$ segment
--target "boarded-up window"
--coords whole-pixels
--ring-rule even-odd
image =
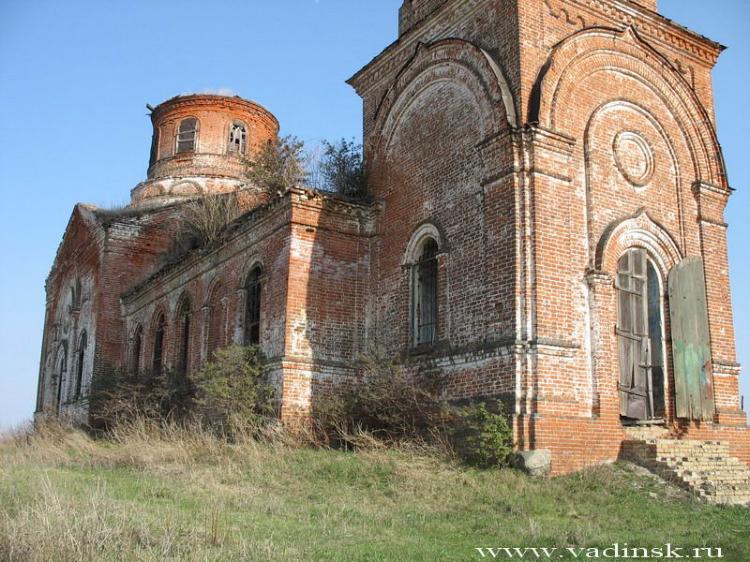
[[[179,125],[176,142],[176,153],[187,152],[191,152],[195,151],[199,124],[196,118],[191,117],[182,120]]]
[[[712,361],[703,260],[697,256],[684,259],[671,270],[669,277],[669,294],[674,368],[676,417],[699,420],[711,420],[714,413]]]
[[[244,156],[246,147],[247,130],[245,124],[239,121],[234,121],[230,126],[228,146],[229,153],[230,152],[236,153]]]
[[[245,345],[257,345],[260,341],[261,296],[261,271],[260,267],[255,267],[248,277],[246,288],[245,338]]]
[[[433,343],[437,337],[438,301],[438,266],[437,262],[438,246],[434,239],[429,238],[424,242],[421,254],[415,268],[415,274],[413,296],[414,337],[415,345],[423,345]]]

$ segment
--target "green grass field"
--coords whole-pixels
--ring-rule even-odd
[[[86,561],[91,560],[285,560],[358,561],[482,560],[478,547],[606,547],[615,542],[632,546],[722,547],[725,561],[750,561],[750,509],[711,507],[627,465],[602,466],[579,474],[548,480],[534,480],[511,470],[468,470],[428,452],[372,448],[349,453],[293,445],[288,439],[227,445],[204,434],[128,430],[114,442],[96,441],[77,431],[54,429],[30,437],[18,436],[0,441],[0,560]],[[574,560],[573,554],[555,554],[553,559]],[[500,553],[498,560],[511,559]]]

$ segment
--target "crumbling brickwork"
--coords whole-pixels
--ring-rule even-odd
[[[246,161],[278,133],[278,123],[263,107],[240,99],[205,95],[176,97],[153,110],[155,140],[147,180],[132,190],[133,206],[118,214],[77,206],[49,278],[38,411],[86,414],[85,391],[76,393],[77,358],[83,357],[84,389],[101,368],[194,369],[224,344],[259,341],[278,395],[280,418],[291,424],[310,416],[319,397],[358,383],[357,358],[374,347],[406,358],[415,369],[442,376],[449,399],[501,398],[510,408],[518,448],[551,450],[553,474],[616,459],[632,425],[655,425],[674,436],[728,441],[734,454],[750,462],[750,436],[740,402],[728,270],[724,209],[731,193],[715,130],[711,70],[723,47],[659,16],[654,0],[405,0],[400,12],[400,38],[349,80],[364,101],[364,142],[371,200],[358,202],[294,186],[283,193],[267,193],[246,181]],[[175,261],[163,258],[172,245],[185,201],[205,193],[238,192],[245,214],[232,223],[222,243]],[[690,305],[669,298],[683,265],[702,258],[702,272]],[[674,318],[705,328],[709,341],[686,356],[684,340],[672,341]],[[89,345],[81,354],[81,332],[86,331]],[[255,314],[259,314],[259,330],[248,331]]]

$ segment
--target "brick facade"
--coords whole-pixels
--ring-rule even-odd
[[[621,257],[635,247],[645,252],[656,276],[664,355],[663,412],[658,421],[676,436],[728,440],[735,455],[750,463],[750,436],[740,404],[723,213],[731,192],[715,130],[710,72],[723,47],[659,16],[652,0],[405,0],[400,11],[400,38],[349,80],[364,102],[364,143],[372,203],[364,204],[297,187],[282,194],[265,194],[243,181],[241,158],[225,148],[230,124],[237,119],[248,125],[247,157],[278,133],[278,123],[264,108],[237,98],[186,96],[167,101],[153,112],[156,142],[147,180],[134,189],[130,214],[112,215],[83,206],[77,206],[49,279],[38,410],[54,411],[60,375],[75,371],[75,339],[86,325],[94,359],[84,370],[86,382],[103,364],[127,365],[139,340],[139,367],[151,366],[158,322],[164,318],[164,365],[177,366],[182,353],[181,310],[189,303],[188,366],[200,365],[215,347],[245,340],[248,274],[261,268],[260,339],[279,398],[281,418],[289,422],[309,416],[317,397],[357,382],[356,358],[373,346],[407,357],[416,368],[445,375],[448,398],[500,397],[511,407],[518,448],[551,450],[554,474],[617,458],[625,435],[621,407],[617,277]],[[674,267],[688,257],[703,257],[712,361],[706,366],[715,409],[711,420],[677,418],[668,279]],[[220,247],[165,267],[160,264],[183,198],[236,190],[245,195],[247,212],[231,228],[232,235]],[[420,252],[428,238],[437,244],[434,332],[427,343],[416,337]],[[192,115],[202,122],[195,151],[180,155],[173,152],[179,121]],[[78,278],[90,301],[71,312],[68,289]],[[84,399],[61,401],[60,410],[86,412]]]

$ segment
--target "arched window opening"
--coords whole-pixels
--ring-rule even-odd
[[[230,125],[228,148],[229,152],[237,153],[244,156],[246,148],[247,131],[244,123],[240,121],[235,121]]]
[[[141,354],[142,350],[143,334],[142,326],[139,325],[134,332],[131,351],[130,364],[130,371],[132,375],[137,375],[139,371]]]
[[[260,341],[261,294],[262,285],[261,284],[261,267],[255,267],[249,275],[246,285],[246,304],[244,334],[245,345],[257,345]]]
[[[58,361],[56,365],[57,386],[56,405],[56,410],[59,415],[61,410],[63,394],[63,387],[67,366],[67,348],[65,343],[63,343],[58,354]]]
[[[414,267],[412,305],[414,344],[418,346],[434,343],[437,338],[438,304],[438,269],[437,256],[439,251],[437,242],[433,238],[428,238],[423,242],[421,253],[417,262]]]
[[[177,317],[177,334],[178,350],[176,359],[177,371],[182,374],[186,375],[189,371],[190,365],[189,357],[190,347],[191,308],[190,301],[186,299],[180,305]]]
[[[74,400],[78,400],[81,396],[83,377],[84,363],[87,344],[87,334],[84,330],[79,341],[79,345],[77,358],[76,374],[74,392]]]
[[[209,324],[207,348],[209,360],[212,359],[213,353],[218,349],[226,345],[226,315],[225,308],[226,302],[224,286],[220,283],[213,288],[209,302]]]
[[[616,330],[618,339],[620,378],[619,384],[620,398],[620,413],[624,423],[635,423],[653,421],[663,418],[665,411],[664,380],[664,344],[661,283],[656,269],[643,249],[634,248],[627,251],[619,260],[616,286],[618,294],[618,321]]]
[[[165,330],[165,322],[163,314],[159,316],[159,317],[156,323],[156,327],[154,333],[153,357],[152,370],[153,375],[160,375],[163,370],[163,353]]]
[[[195,118],[191,117],[182,120],[179,125],[176,142],[176,153],[189,152],[194,152],[196,148],[197,135],[199,126],[199,121]]]

